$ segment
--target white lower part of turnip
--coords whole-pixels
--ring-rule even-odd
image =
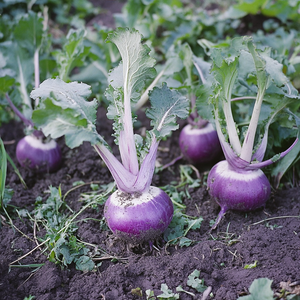
[[[149,241],[153,240],[163,233],[170,223],[173,216],[173,206],[172,202],[167,194],[159,188],[151,186],[148,192],[142,194],[138,193],[131,194],[118,191],[114,192],[108,199],[105,205],[104,214],[107,223],[112,232],[118,237],[133,244],[138,244],[144,241]]]
[[[196,164],[208,163],[214,160],[221,155],[221,147],[219,141],[218,136],[216,131],[211,123],[207,123],[205,127],[201,128],[196,128],[189,124],[185,126],[182,130],[180,134],[179,141],[179,145],[182,153],[187,160],[193,164],[198,165]]]
[[[220,206],[221,210],[215,224],[214,224],[213,229],[216,227],[227,210],[250,211],[264,206],[270,195],[271,189],[270,184],[266,176],[260,169],[248,171],[243,170],[237,171],[231,168],[227,161],[221,161],[212,168],[208,176],[207,183],[210,195]]]

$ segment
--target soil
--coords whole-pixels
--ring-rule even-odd
[[[142,299],[146,299],[145,291],[149,289],[154,291],[155,295],[161,294],[161,284],[165,283],[173,291],[180,285],[186,290],[196,294],[196,298],[184,293],[180,293],[180,299],[201,299],[200,294],[187,285],[188,276],[196,269],[200,271],[200,278],[204,280],[205,285],[212,287],[213,299],[232,300],[245,293],[254,279],[264,277],[273,280],[272,289],[280,291],[280,282],[294,282],[300,280],[300,219],[291,216],[300,216],[300,188],[274,190],[265,208],[250,213],[228,212],[215,231],[210,232],[210,221],[216,218],[220,207],[210,198],[205,185],[199,188],[188,190],[192,198],[183,200],[186,207],[186,214],[194,216],[202,216],[204,220],[200,229],[188,232],[187,238],[196,242],[189,247],[169,246],[161,239],[157,242],[156,247],[144,246],[137,249],[128,247],[113,236],[110,231],[101,229],[97,221],[91,220],[80,223],[77,235],[80,240],[97,245],[110,254],[95,271],[84,273],[78,270],[72,265],[64,268],[47,260],[47,252],[43,254],[37,249],[15,264],[23,265],[45,263],[42,267],[35,272],[29,267],[9,268],[9,264],[26,254],[36,247],[32,222],[25,218],[14,218],[13,223],[19,230],[13,228],[5,221],[0,231],[0,298],[4,300],[17,300],[33,294],[39,300],[54,299],[87,299],[91,300],[98,299],[112,300],[119,299],[140,299],[131,290],[138,288],[144,291]],[[59,142],[64,158],[60,171],[50,174],[37,174],[27,169],[19,169],[29,188],[24,189],[17,176],[9,166],[7,185],[15,191],[10,204],[20,208],[33,209],[36,197],[41,196],[47,198],[44,193],[51,185],[55,187],[61,186],[63,195],[72,188],[72,184],[77,181],[108,183],[113,180],[97,154],[89,144],[84,144],[77,149],[71,150],[64,145],[64,140],[60,138]],[[15,161],[14,153],[17,141],[22,137],[23,132],[21,123],[12,122],[0,128],[3,141],[15,141],[6,145],[6,150]],[[159,163],[167,163],[179,154],[177,130],[168,141],[162,142],[158,157]],[[178,165],[186,162],[180,161],[175,165],[154,176],[153,185],[163,186],[173,180],[179,181]],[[89,187],[81,187],[69,194],[65,199],[72,209],[77,210],[81,207],[80,193],[87,191]],[[103,215],[103,206],[99,206],[97,210],[88,208],[79,218],[89,218],[101,220]],[[112,146],[111,122],[103,122],[97,127]],[[99,108],[98,120],[105,120],[105,108]],[[256,262],[258,267],[245,270],[245,265]],[[113,261],[110,257],[118,257],[119,261]],[[139,113],[140,118],[144,119],[144,113]],[[37,236],[42,236],[42,232],[37,232]],[[268,218],[273,220],[260,222]]]
[[[246,293],[254,279],[265,277],[273,280],[272,287],[275,292],[281,291],[281,282],[295,282],[299,285],[300,275],[300,191],[299,187],[274,190],[265,208],[248,213],[230,211],[225,216],[215,231],[210,232],[210,221],[216,218],[219,211],[218,206],[210,197],[204,184],[200,188],[190,189],[190,199],[183,199],[187,215],[202,216],[204,220],[199,229],[190,231],[186,237],[195,241],[190,247],[169,246],[161,237],[153,246],[130,247],[114,237],[110,231],[99,225],[103,215],[103,206],[86,210],[80,215],[78,219],[91,218],[84,222],[79,222],[77,234],[78,239],[104,249],[109,255],[96,270],[89,272],[77,271],[74,265],[66,267],[50,262],[47,258],[47,254],[36,248],[36,237],[43,237],[43,232],[34,228],[30,220],[12,215],[14,227],[10,226],[6,214],[1,214],[2,226],[0,230],[0,300],[22,300],[30,295],[39,300],[70,300],[95,299],[116,300],[146,299],[145,291],[150,289],[157,295],[161,294],[161,284],[166,284],[174,293],[179,284],[186,291],[194,293],[195,297],[183,292],[180,293],[180,300],[203,299],[201,293],[187,285],[188,276],[196,269],[200,271],[200,278],[204,280],[204,284],[212,289],[213,296],[204,299],[233,300]],[[95,181],[106,184],[112,181],[112,177],[93,148],[85,143],[78,148],[72,150],[65,146],[63,139],[58,139],[64,158],[61,168],[54,174],[38,174],[20,167],[20,170],[28,188],[23,187],[18,177],[9,165],[6,184],[15,191],[10,204],[31,211],[38,196],[47,197],[46,191],[51,186],[56,187],[61,186],[63,195],[73,187],[73,183],[79,181],[90,182]],[[23,125],[14,120],[0,128],[1,137],[6,143],[6,150],[14,161],[16,144],[23,135]],[[166,141],[162,142],[158,155],[158,161],[162,164],[167,163],[179,155],[178,139],[179,130]],[[174,166],[154,175],[153,186],[163,186],[172,181],[179,181],[179,165],[187,162],[179,161]],[[104,108],[100,108],[98,114],[98,130],[105,137],[109,144],[113,145],[111,122],[106,120]],[[73,210],[78,211],[82,205],[80,201],[80,193],[90,190],[88,186],[83,186],[68,194],[65,201]],[[45,264],[35,271],[26,264]],[[141,111],[139,115],[143,126],[149,126]],[[258,265],[254,268],[244,269],[245,265],[253,264],[256,260]],[[144,291],[142,296],[137,296],[137,287]],[[14,265],[21,265],[10,269],[9,264],[19,259]],[[180,122],[181,128],[186,123]],[[202,169],[200,174],[206,174]],[[21,259],[24,254],[28,255]]]

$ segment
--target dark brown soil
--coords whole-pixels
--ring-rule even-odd
[[[204,279],[205,285],[212,287],[213,299],[233,300],[245,292],[255,278],[266,277],[273,280],[273,289],[279,291],[281,282],[294,282],[300,279],[300,219],[292,216],[300,216],[300,192],[299,188],[274,191],[265,208],[249,213],[228,212],[215,232],[209,233],[209,222],[217,216],[219,208],[210,198],[204,185],[196,190],[190,189],[191,199],[184,199],[187,214],[205,218],[200,229],[188,232],[187,237],[197,242],[190,247],[168,246],[161,239],[151,251],[149,246],[131,249],[118,240],[107,230],[101,230],[98,222],[92,220],[80,223],[77,235],[80,240],[99,246],[113,257],[119,257],[118,261],[113,262],[111,258],[103,259],[101,265],[94,271],[86,273],[76,270],[74,265],[64,268],[47,261],[47,251],[43,254],[37,249],[13,265],[46,263],[34,273],[33,268],[19,267],[9,269],[8,265],[36,247],[34,240],[35,234],[32,224],[28,219],[15,217],[13,221],[18,230],[14,229],[5,222],[0,231],[0,298],[4,300],[20,300],[30,295],[35,296],[38,300],[45,299],[104,299],[108,300],[123,299],[139,299],[131,290],[139,288],[144,292],[140,299],[146,299],[145,291],[149,289],[154,291],[155,295],[161,294],[161,284],[165,283],[174,293],[176,287],[180,285],[186,290],[195,293],[195,298],[185,293],[180,293],[180,299],[201,299],[200,294],[187,285],[188,276],[196,269],[201,271],[200,278]],[[10,204],[32,211],[37,196],[45,196],[44,192],[51,185],[55,187],[61,186],[63,195],[71,188],[73,182],[81,180],[86,182],[97,181],[108,184],[112,180],[108,171],[94,150],[88,143],[74,150],[66,148],[63,140],[59,140],[64,157],[63,165],[57,173],[38,175],[21,168],[21,172],[28,186],[28,190],[23,188],[17,177],[9,167],[7,183],[15,192]],[[15,146],[22,134],[22,124],[13,122],[0,128],[3,141],[16,141],[5,147],[13,159]],[[161,163],[168,162],[179,154],[177,145],[178,131],[171,138],[160,145],[170,152],[160,151],[157,156]],[[154,176],[153,184],[159,186],[165,185],[172,180],[179,180],[178,164]],[[80,209],[79,195],[89,188],[84,187],[70,193],[65,200],[75,210]],[[79,218],[88,217],[101,220],[103,216],[103,205],[98,210],[88,209]],[[98,130],[112,143],[110,123],[102,121]],[[104,120],[106,111],[102,108],[98,115],[98,120]],[[253,263],[257,260],[257,268],[245,269],[245,265]],[[274,218],[270,221],[260,222],[267,218]],[[42,232],[37,231],[37,236],[42,236]]]
[[[94,7],[97,7],[101,9],[100,14],[94,17],[90,20],[88,20],[87,25],[99,24],[99,25],[108,27],[109,28],[113,28],[115,27],[114,20],[114,14],[116,13],[120,13],[123,6],[126,0],[109,0],[111,1],[103,0],[92,0],[89,2],[93,3]]]

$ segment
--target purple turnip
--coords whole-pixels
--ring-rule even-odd
[[[263,161],[267,146],[269,127],[275,115],[295,99],[300,100],[297,91],[292,87],[283,73],[279,63],[271,58],[269,50],[264,51],[255,48],[250,37],[241,37],[233,40],[226,57],[224,49],[215,49],[212,72],[214,79],[210,98],[213,108],[217,132],[221,145],[226,160],[218,163],[212,168],[208,176],[207,184],[210,195],[220,206],[221,210],[212,229],[216,227],[227,210],[250,211],[265,206],[270,195],[271,187],[269,181],[266,176],[260,169],[273,163],[287,154],[298,141],[298,137],[288,149],[270,159]],[[246,99],[255,99],[255,102],[249,124],[243,136],[243,143],[241,143],[239,133],[236,126],[231,108],[231,102]],[[255,78],[255,83],[250,91],[256,91],[256,95],[244,95],[232,99],[232,93],[237,81],[243,82],[240,76],[247,78]],[[254,148],[257,127],[259,121],[262,104],[265,99],[273,101],[272,106],[267,106],[270,112],[264,123],[264,133]],[[290,112],[291,116],[299,123],[299,118]]]

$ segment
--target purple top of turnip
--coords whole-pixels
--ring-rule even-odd
[[[269,127],[277,113],[288,107],[291,103],[300,100],[298,93],[292,86],[288,79],[282,72],[282,65],[270,56],[270,48],[260,49],[256,48],[249,36],[233,39],[228,49],[214,49],[212,56],[213,60],[211,91],[210,101],[213,106],[216,127],[218,135],[226,161],[220,162],[212,168],[209,174],[207,183],[211,196],[221,205],[221,211],[213,228],[217,225],[224,214],[229,209],[248,211],[265,205],[271,190],[269,181],[260,168],[270,165],[287,154],[297,142],[299,138],[285,151],[269,159],[263,161],[267,147]],[[241,144],[239,131],[235,122],[231,106],[232,101],[244,100],[247,99],[256,99],[249,125],[246,129]],[[268,118],[264,120],[264,135],[257,140],[256,130],[260,120],[260,111],[264,104],[270,111]],[[299,126],[299,118],[290,112]],[[243,89],[244,85],[248,89]]]

